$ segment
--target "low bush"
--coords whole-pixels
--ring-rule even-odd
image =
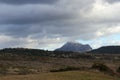
[[[31,74],[33,72],[29,69],[24,67],[20,67],[22,68],[19,68],[19,70],[18,74],[20,75],[24,75]]]
[[[50,70],[50,72],[59,72],[70,71],[83,70],[87,69],[84,67],[79,67],[81,68],[78,67],[66,66],[63,68]]]
[[[0,66],[0,75],[6,75],[8,72],[8,68],[4,66]]]
[[[120,73],[120,66],[117,70],[118,73]]]
[[[92,69],[96,69],[100,71],[108,74],[113,76],[114,75],[115,75],[114,71],[104,64],[102,63],[94,63],[91,68]]]

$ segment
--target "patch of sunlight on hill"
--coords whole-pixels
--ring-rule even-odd
[[[106,75],[102,73],[97,72],[93,72],[79,71],[71,71],[67,72],[60,72],[56,73],[58,72],[54,73],[44,73],[40,74],[28,75],[21,75],[7,76],[0,77],[0,80],[120,80],[120,79],[107,75]]]

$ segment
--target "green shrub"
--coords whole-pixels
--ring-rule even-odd
[[[63,68],[50,70],[50,72],[59,72],[70,71],[81,70],[86,69],[84,67],[78,68],[78,67],[66,66]]]
[[[104,64],[102,63],[94,63],[91,68],[94,69],[96,69],[102,72],[106,73],[110,75],[114,75],[115,74],[114,71]]]
[[[8,72],[8,68],[6,67],[0,66],[0,75],[6,75]]]
[[[120,73],[120,66],[117,70],[118,73]]]

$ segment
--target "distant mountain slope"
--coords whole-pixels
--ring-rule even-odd
[[[55,50],[56,51],[66,51],[79,52],[84,52],[92,50],[92,48],[88,45],[89,44],[85,45],[79,43],[73,42],[67,42],[67,43],[62,46],[62,47]]]
[[[120,46],[105,46],[91,51],[88,53],[100,53],[103,54],[101,53],[106,54],[120,54]]]

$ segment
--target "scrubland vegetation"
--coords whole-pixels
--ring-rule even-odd
[[[119,80],[120,74],[120,58],[119,60],[120,55],[116,54],[111,55],[111,56],[107,54],[108,55],[102,54],[89,54],[87,53],[81,54],[70,52],[64,53],[66,52],[53,52],[45,51],[33,50],[34,51],[27,49],[17,49],[19,50],[13,49],[6,49],[8,50],[4,50],[0,51],[0,80],[9,80],[7,79],[14,80]],[[76,55],[73,55],[74,54]]]

